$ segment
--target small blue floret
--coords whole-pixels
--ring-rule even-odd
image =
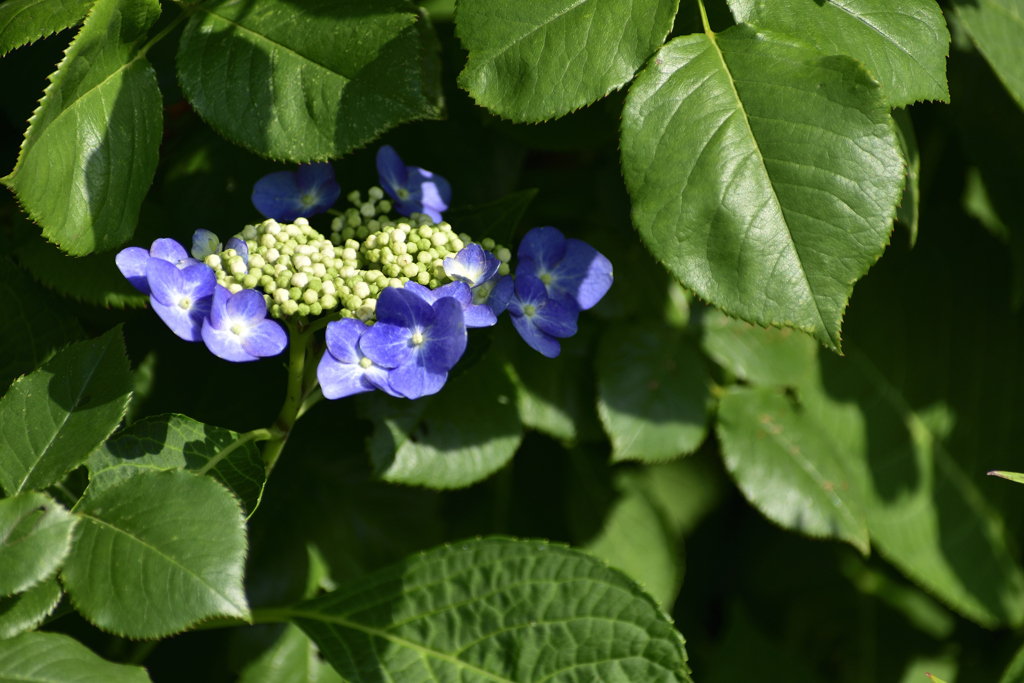
[[[379,181],[382,187],[392,199],[395,210],[402,215],[409,216],[415,212],[427,214],[435,223],[442,221],[442,212],[448,209],[451,199],[451,187],[446,179],[438,175],[418,167],[406,166],[392,146],[384,145],[379,149],[376,159]]]
[[[400,396],[391,389],[386,369],[373,363],[360,349],[359,341],[369,327],[358,319],[349,318],[329,323],[326,330],[327,351],[323,355],[317,369],[317,376],[324,396],[329,399],[337,399],[356,394],[380,389],[393,396]]]
[[[151,289],[147,279],[146,270],[147,261],[151,258],[157,258],[173,264],[180,269],[200,263],[194,259],[190,258],[187,251],[175,240],[168,238],[161,238],[154,241],[148,251],[140,247],[129,247],[119,252],[115,258],[115,264],[133,287],[147,296],[151,294]]]
[[[158,315],[177,336],[187,341],[200,341],[204,319],[210,311],[216,281],[213,271],[207,265],[199,263],[180,269],[171,263],[159,258],[149,258],[146,263],[148,285],[151,289],[150,305]]]
[[[585,310],[594,306],[610,288],[613,280],[613,268],[609,260],[590,245],[577,239],[566,239],[558,229],[549,226],[532,229],[525,235],[518,248],[519,263],[516,272],[517,281],[521,274],[533,275],[541,280],[550,298],[565,306]]]
[[[578,309],[573,305],[565,305],[549,297],[544,284],[540,279],[529,274],[517,271],[514,294],[508,306],[514,327],[528,345],[546,357],[553,358],[560,354],[560,345],[556,338],[565,338],[573,336],[577,330]]]
[[[213,295],[209,315],[202,324],[201,337],[209,350],[218,357],[233,362],[247,362],[280,354],[288,346],[288,336],[280,323],[266,318],[267,308],[263,295],[253,289],[244,289],[233,294],[225,287],[217,285]]]
[[[290,222],[299,217],[310,217],[324,212],[335,204],[341,192],[340,187],[335,180],[334,171],[330,164],[325,162],[301,164],[296,172],[282,171],[269,174],[260,179],[255,183],[251,199],[256,209],[266,217],[281,221]]]

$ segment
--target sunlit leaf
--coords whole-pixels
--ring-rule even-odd
[[[66,635],[54,633],[24,633],[14,638],[0,641],[0,680],[15,682],[26,681],[52,683],[150,683],[150,678],[142,667],[111,663],[101,658],[83,645]]]
[[[69,552],[72,532],[78,520],[62,506],[44,494],[28,492],[0,500],[0,597],[22,592],[53,576]]]
[[[78,23],[85,17],[91,5],[87,0],[8,0],[0,6],[0,57],[17,48],[31,43],[50,34],[61,31]]]
[[[952,0],[958,15],[975,44],[1018,104],[1024,108],[1024,0]]]
[[[53,578],[35,586],[27,591],[15,595],[0,599],[0,640],[12,638],[22,632],[34,629],[55,610],[63,595],[61,586],[57,579]]]

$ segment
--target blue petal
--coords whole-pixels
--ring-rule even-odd
[[[231,325],[226,309],[226,305],[231,296],[230,291],[225,287],[218,284],[215,288],[211,301],[210,320],[213,327],[218,330],[227,330]]]
[[[489,288],[478,296],[477,290],[474,290],[474,303],[488,306],[496,317],[506,310],[514,292],[514,282],[511,275],[505,275],[496,280],[489,281],[480,286],[478,290]]]
[[[246,352],[242,345],[241,337],[229,330],[218,330],[213,327],[208,318],[201,327],[201,337],[208,349],[217,357],[233,362],[248,362],[257,360],[257,357]]]
[[[403,289],[406,291],[412,292],[428,304],[432,305],[437,299],[435,291],[426,286],[417,283],[413,281],[409,281],[403,285]]]
[[[326,342],[329,353],[341,362],[349,364],[358,363],[361,355],[358,350],[358,343],[362,334],[369,328],[358,319],[348,318],[328,323],[326,330]]]
[[[419,296],[412,291],[408,291],[403,288],[388,287],[380,293],[376,307],[376,314],[377,320],[408,328],[425,328],[434,322],[434,313],[430,305]]]
[[[259,292],[253,289],[242,289],[231,296],[226,303],[226,313],[231,320],[231,324],[241,324],[246,328],[255,326],[266,317],[267,308],[264,296]]]
[[[268,319],[263,319],[241,335],[243,349],[249,354],[259,357],[270,357],[280,354],[288,345],[288,335],[280,322]]]
[[[556,228],[548,226],[532,229],[524,236],[518,248],[517,255],[520,260],[528,258],[533,260],[541,272],[549,272],[553,270],[565,255],[567,246],[565,236]],[[517,276],[520,271],[517,266]]]
[[[422,354],[416,353],[411,356],[407,362],[391,371],[388,376],[391,387],[405,398],[414,399],[437,393],[444,385],[447,379],[447,370],[440,370],[428,367]]]
[[[564,298],[570,298],[579,309],[586,310],[596,305],[611,287],[613,280],[613,268],[611,262],[603,255],[587,243],[570,238],[567,243],[565,256],[552,273],[553,278],[549,290],[559,302]]]
[[[262,177],[255,183],[251,199],[253,204],[258,211],[266,217],[281,221],[291,221],[300,216],[303,208],[299,199],[300,193],[296,184],[296,174],[289,171],[279,171]]]
[[[177,264],[184,260],[188,259],[189,255],[183,246],[175,240],[170,238],[159,238],[152,243],[150,250],[150,257],[157,258],[169,262],[173,264]]]
[[[149,258],[146,263],[146,269],[147,279],[152,293],[150,298],[165,305],[177,307],[179,302],[183,295],[184,285],[182,271],[172,264],[159,258]]]
[[[548,358],[556,358],[560,353],[560,344],[556,339],[539,329],[527,316],[512,314],[511,318],[514,327],[526,343],[532,348]],[[512,305],[510,304],[509,309],[511,314]]]
[[[359,342],[359,350],[374,363],[386,368],[393,368],[405,362],[412,353],[413,349],[410,341],[413,331],[405,326],[378,321],[363,334]]]
[[[533,323],[544,332],[554,337],[564,338],[574,336],[577,331],[577,322],[578,312],[574,306],[570,307],[564,306],[554,299],[550,299],[538,308],[532,318]]]
[[[390,371],[374,364],[364,370],[364,376],[372,385],[390,395],[397,398],[403,398],[405,397],[393,389],[390,383]]]
[[[217,285],[213,270],[202,263],[189,266],[179,271],[182,276],[182,292],[194,301],[198,299],[212,296]]]
[[[234,249],[238,255],[242,257],[245,264],[248,268],[249,259],[249,255],[247,243],[243,239],[236,237],[231,237],[226,244],[225,249]]]
[[[213,254],[219,254],[222,246],[217,235],[210,231],[205,229],[197,229],[193,235],[191,253],[194,258],[201,261]]]
[[[362,367],[357,363],[349,363],[341,362],[330,353],[324,353],[317,368],[317,375],[324,397],[332,400],[366,392],[373,391],[376,387],[368,378]]]
[[[378,151],[376,158],[376,164],[380,183],[382,187],[394,200],[399,201],[398,188],[405,188],[408,178],[406,167],[397,153],[390,145],[384,145]]]
[[[308,217],[322,213],[335,204],[341,193],[341,188],[335,180],[334,171],[330,164],[326,162],[317,162],[310,164],[300,164],[296,174],[296,184],[298,191],[297,201],[303,208],[301,215]]]
[[[150,253],[145,249],[138,247],[129,247],[119,252],[115,258],[115,263],[121,272],[133,287],[144,294],[149,295],[151,291],[146,276],[146,262],[150,257]]]
[[[424,333],[424,342],[418,350],[425,361],[426,367],[432,370],[448,370],[455,365],[464,353],[467,343],[467,335],[462,306],[456,299],[446,297],[437,301],[433,306],[436,317],[434,322]]]
[[[541,280],[537,277],[524,273],[517,273],[514,283],[515,297],[520,305],[524,306],[529,305],[536,307],[541,306],[548,301],[547,289]]]
[[[483,249],[479,244],[473,243],[462,249],[453,257],[446,257],[443,262],[444,271],[452,280],[464,282],[472,288],[488,281],[496,275],[501,262],[490,252]]]
[[[201,340],[201,330],[209,312],[210,304],[212,297],[208,297],[191,302],[191,306],[186,310],[177,305],[166,305],[151,297],[150,304],[154,311],[175,335],[186,341],[195,342]]]
[[[430,216],[435,223],[441,221],[443,211],[447,210],[451,199],[451,187],[447,180],[441,176],[417,167],[408,167],[408,181],[405,186],[413,194],[418,195],[420,208],[417,210]]]

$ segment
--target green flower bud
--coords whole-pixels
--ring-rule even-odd
[[[364,240],[369,235],[369,231],[366,226],[360,225],[356,230],[355,235],[356,239],[360,240]]]
[[[439,247],[443,246],[447,244],[449,240],[448,236],[443,232],[438,231],[434,233],[431,237],[431,242],[435,247]]]
[[[307,304],[313,304],[319,299],[318,292],[308,289],[303,292],[302,297],[302,301]]]
[[[312,275],[317,278],[322,279],[326,276],[327,270],[322,263],[317,263],[312,266]]]
[[[259,283],[259,278],[253,274],[249,274],[244,276],[242,283],[243,287],[249,289],[254,289]]]
[[[330,226],[331,232],[340,232],[343,228],[343,222],[341,216],[337,216],[332,219]]]
[[[280,287],[274,290],[272,294],[275,301],[280,304],[283,304],[290,299],[289,292],[287,288]]]
[[[419,250],[419,245],[414,241],[410,241],[406,243],[406,253],[412,255],[416,254]]]
[[[465,243],[460,238],[454,238],[449,241],[449,248],[454,252],[461,251],[465,247]]]
[[[243,288],[241,284],[237,283],[230,283],[227,288],[233,294],[240,292]]]
[[[421,238],[416,243],[419,249],[425,251],[430,249],[432,245],[429,240],[425,238]]]
[[[376,209],[374,203],[366,202],[361,205],[359,209],[361,215],[367,218],[373,218],[376,214]]]
[[[387,214],[391,211],[392,207],[392,203],[387,200],[382,200],[378,203],[377,208],[380,214]]]
[[[279,319],[283,317],[283,312],[280,304],[274,303],[270,308],[270,313],[272,317]]]
[[[381,200],[384,196],[384,192],[380,187],[376,186],[372,186],[368,191],[368,196],[370,201],[376,202]]]
[[[357,296],[354,295],[349,297],[345,301],[345,307],[353,311],[359,309],[363,304],[363,300]]]
[[[220,255],[219,257],[217,254],[211,254],[205,258],[204,262],[212,269],[216,270],[222,266]]]
[[[247,268],[242,258],[238,256],[234,256],[229,264],[229,268],[232,275],[237,276],[241,276],[247,274]]]
[[[376,232],[380,229],[380,223],[377,219],[373,219],[366,222],[366,226],[371,233]]]
[[[480,244],[484,249],[489,251],[494,249],[496,245],[493,239],[489,238],[484,238]]]
[[[267,285],[275,282],[273,277],[267,274],[263,274],[259,276],[258,281],[259,286],[266,287]]]
[[[317,302],[309,305],[309,315],[316,316],[321,314],[323,310],[321,303]]]
[[[429,274],[425,272],[421,272],[414,278],[418,283],[425,286],[429,284],[430,280]]]
[[[365,300],[370,294],[369,283],[361,281],[355,283],[352,289],[355,296]],[[357,307],[350,306],[350,308],[355,308]]]
[[[382,274],[375,280],[374,284],[381,290],[389,286],[390,278]]]
[[[357,190],[353,190],[346,197],[349,202],[357,205],[361,203],[361,193]]]
[[[254,254],[254,255],[250,257],[249,265],[250,271],[256,270],[260,270],[267,264],[263,257],[258,254]]]
[[[388,286],[395,288],[403,288],[404,281],[396,277],[391,279]]]
[[[417,260],[419,263],[428,264],[434,260],[434,256],[428,251],[424,250],[417,253]]]
[[[318,278],[314,277],[310,277],[306,289],[318,292],[322,289],[322,280]]]
[[[501,263],[498,270],[499,275],[503,276],[510,274],[510,267],[508,263]]]
[[[410,263],[402,267],[401,271],[404,276],[408,278],[416,278],[419,274],[419,270],[416,264]]]
[[[342,244],[342,238],[340,232],[332,232],[330,238],[331,242],[336,246]]]
[[[276,264],[280,257],[281,256],[279,250],[275,248],[270,248],[264,255],[267,262],[271,264]]]
[[[511,254],[510,250],[504,247],[501,247],[496,250],[494,255],[497,257],[500,262],[504,263],[508,263],[511,259]]]
[[[291,278],[293,274],[289,271],[286,270],[279,274],[275,280],[277,287],[286,289],[291,286]]]
[[[297,311],[300,316],[308,316],[310,313],[310,305],[303,303],[299,303],[297,306]]]
[[[338,305],[338,301],[336,297],[332,295],[328,294],[324,294],[319,301],[319,305],[322,306],[323,310],[332,310]]]
[[[288,291],[288,295],[291,300],[298,300],[302,297],[303,290],[296,286],[292,286]]]
[[[399,229],[397,229],[391,233],[390,238],[393,243],[404,243],[407,238],[407,233]]]

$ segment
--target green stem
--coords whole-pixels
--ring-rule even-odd
[[[337,321],[341,319],[341,314],[339,313],[329,315],[325,316],[313,322],[306,330],[311,333],[323,329],[331,322]]]
[[[204,475],[235,450],[243,446],[250,441],[260,441],[269,440],[275,438],[275,434],[269,429],[257,429],[242,435],[238,440],[224,448],[212,458],[201,468],[197,472],[198,475]]]
[[[698,3],[701,16],[704,30],[707,35],[710,36],[714,35],[714,32],[710,28],[710,27],[706,11],[702,0],[698,0]]]
[[[264,449],[263,457],[268,475],[276,463],[299,414],[308,393],[312,388],[306,375],[307,360],[312,360],[311,353],[312,329],[300,330],[289,324],[289,357],[287,390],[284,403],[274,425],[275,432],[271,435]]]
[[[164,38],[175,29],[178,25],[192,14],[194,8],[187,7],[165,27],[148,41],[139,51],[138,56],[143,58],[150,48]]]

